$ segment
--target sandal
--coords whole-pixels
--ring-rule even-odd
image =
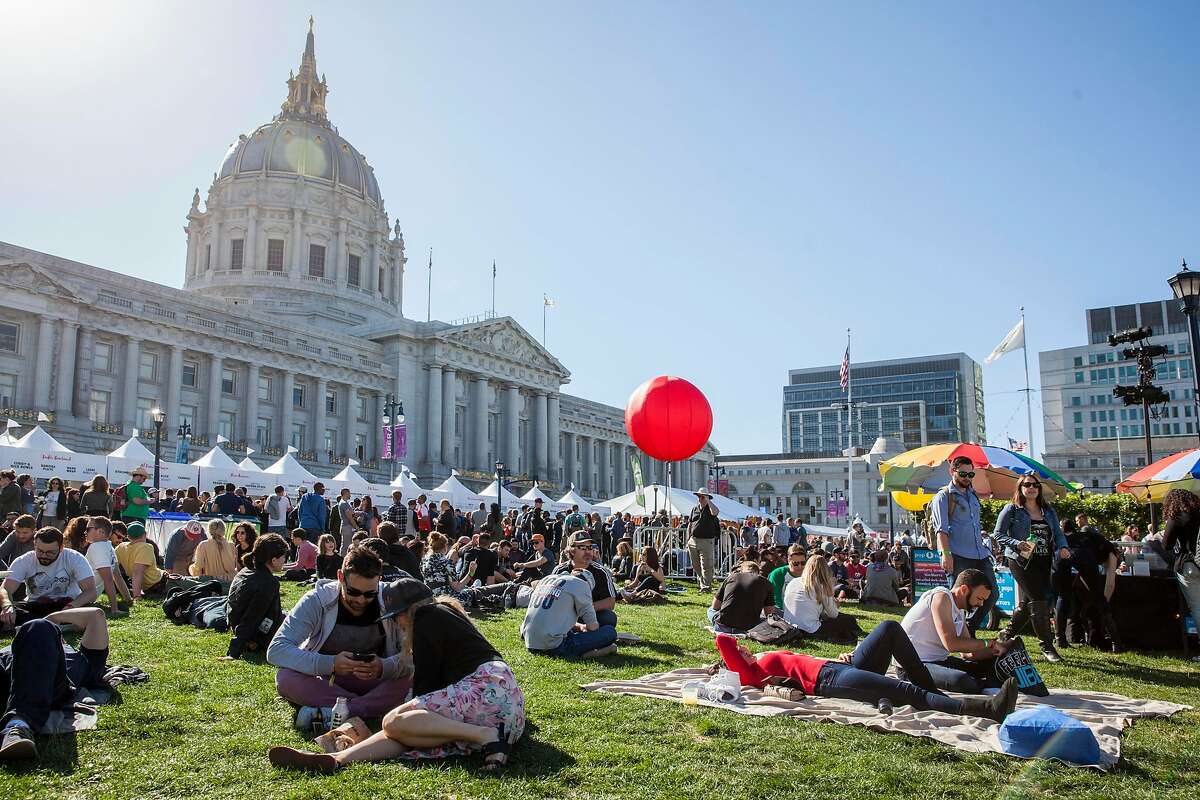
[[[483,745],[482,752],[485,758],[485,762],[482,769],[486,772],[497,772],[507,764],[507,757],[511,750],[511,744],[508,740],[505,727],[502,723],[497,730],[498,737],[496,741]],[[498,759],[488,760],[490,756],[500,755],[505,756],[503,760]]]

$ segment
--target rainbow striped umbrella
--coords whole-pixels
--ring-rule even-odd
[[[974,489],[981,497],[1011,498],[1019,476],[1033,474],[1041,478],[1046,495],[1057,496],[1074,490],[1069,482],[1039,462],[1021,454],[999,447],[966,443],[945,443],[916,448],[879,464],[882,480],[879,491],[935,492],[950,482],[950,460],[959,456],[971,458],[975,470]]]
[[[1200,449],[1188,449],[1159,460],[1131,475],[1116,486],[1116,491],[1131,494],[1141,502],[1161,502],[1167,493],[1173,489],[1185,489],[1195,492],[1200,492]]]

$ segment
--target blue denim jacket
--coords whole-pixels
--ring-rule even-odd
[[[1023,508],[1008,502],[998,516],[993,535],[994,541],[1004,547],[1004,557],[1013,559],[1022,558],[1017,548],[1017,544],[1026,540],[1030,534],[1031,519],[1029,513]],[[1056,513],[1051,505],[1044,508],[1045,521],[1050,527],[1053,544],[1051,558],[1056,560],[1058,551],[1069,546],[1062,531]]]

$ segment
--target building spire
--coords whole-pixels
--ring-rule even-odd
[[[313,30],[314,20],[310,15],[306,42],[298,72],[290,75],[288,81],[288,97],[282,105],[279,118],[303,120],[329,126],[325,104],[328,93],[328,88],[323,76],[318,76],[315,57],[315,39]]]

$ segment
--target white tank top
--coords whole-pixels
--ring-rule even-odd
[[[901,623],[913,644],[917,654],[923,662],[939,662],[949,657],[949,652],[942,643],[935,625],[932,604],[934,598],[940,593],[948,594],[951,603],[952,617],[956,632],[959,636],[963,635],[966,623],[964,612],[954,603],[950,589],[940,586],[923,593],[906,614]]]

